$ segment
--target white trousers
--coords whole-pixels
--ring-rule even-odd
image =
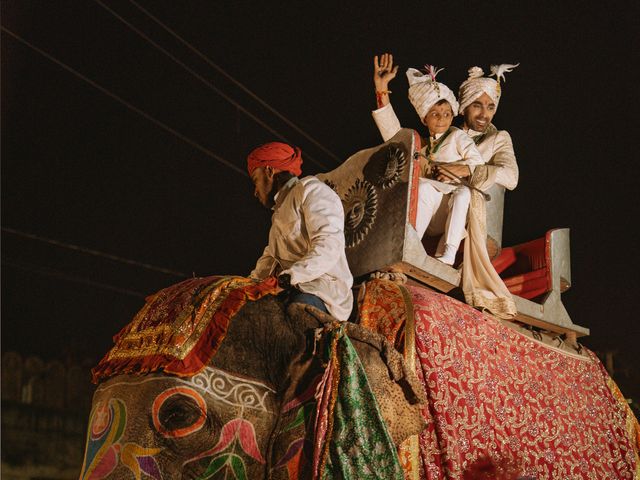
[[[421,177],[419,182],[416,229],[420,239],[426,233],[430,236],[442,235],[435,256],[442,256],[446,244],[451,245],[457,250],[464,236],[464,232],[471,196],[470,189],[461,185],[450,193],[446,194],[437,190],[433,185]]]

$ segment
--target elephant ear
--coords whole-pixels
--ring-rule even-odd
[[[415,373],[415,368],[409,368],[400,353],[383,336],[352,323],[345,323],[346,331],[366,371],[367,379],[376,398],[379,409],[385,421],[389,433],[397,446],[410,436],[419,434],[426,426],[421,410],[426,402],[423,391]],[[335,323],[336,319],[311,306],[299,304],[290,304],[287,312],[293,323],[309,324],[309,317],[314,317],[321,325]]]
[[[358,325],[349,323],[347,327],[347,332],[358,354],[367,374],[369,382],[378,402],[379,408],[385,420],[389,432],[397,446],[410,436],[418,434],[427,426],[421,411],[426,403],[422,389],[416,388],[419,382],[415,373],[415,368],[408,368],[402,356],[382,335],[369,331]]]

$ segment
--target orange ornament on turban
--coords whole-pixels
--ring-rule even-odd
[[[247,157],[248,171],[250,175],[256,168],[263,167],[271,167],[275,169],[291,172],[293,175],[300,176],[302,172],[301,167],[302,162],[301,151],[298,147],[294,147],[282,142],[271,142],[262,145],[254,149]]]

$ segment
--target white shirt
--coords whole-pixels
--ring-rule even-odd
[[[344,220],[344,212],[340,198],[333,190],[313,175],[302,179],[294,177],[282,187],[276,196],[271,228],[269,234],[269,242],[251,274],[252,278],[262,279],[272,275],[278,266],[286,273],[291,274],[291,284],[304,292],[316,295],[323,300],[330,314],[339,320],[348,320],[353,306],[353,298],[351,290],[353,278],[349,269],[345,253]]]
[[[466,165],[470,167],[471,172],[473,172],[474,167],[485,163],[484,159],[478,150],[472,138],[465,132],[455,127],[451,127],[451,132],[443,139],[437,147],[438,142],[445,133],[435,135],[435,138],[429,137],[428,141],[431,142],[431,151],[433,154],[433,160],[439,163],[448,163],[459,162],[459,164]],[[423,153],[426,153],[426,145],[423,149]],[[437,151],[433,152],[436,147]]]

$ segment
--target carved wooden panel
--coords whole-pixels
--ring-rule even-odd
[[[355,277],[374,271],[402,260],[405,226],[409,218],[409,183],[413,168],[417,161],[412,158],[416,147],[414,130],[404,129],[382,145],[360,151],[354,154],[335,170],[317,176],[336,191],[342,200],[345,212],[345,229],[346,251],[350,267]]]

